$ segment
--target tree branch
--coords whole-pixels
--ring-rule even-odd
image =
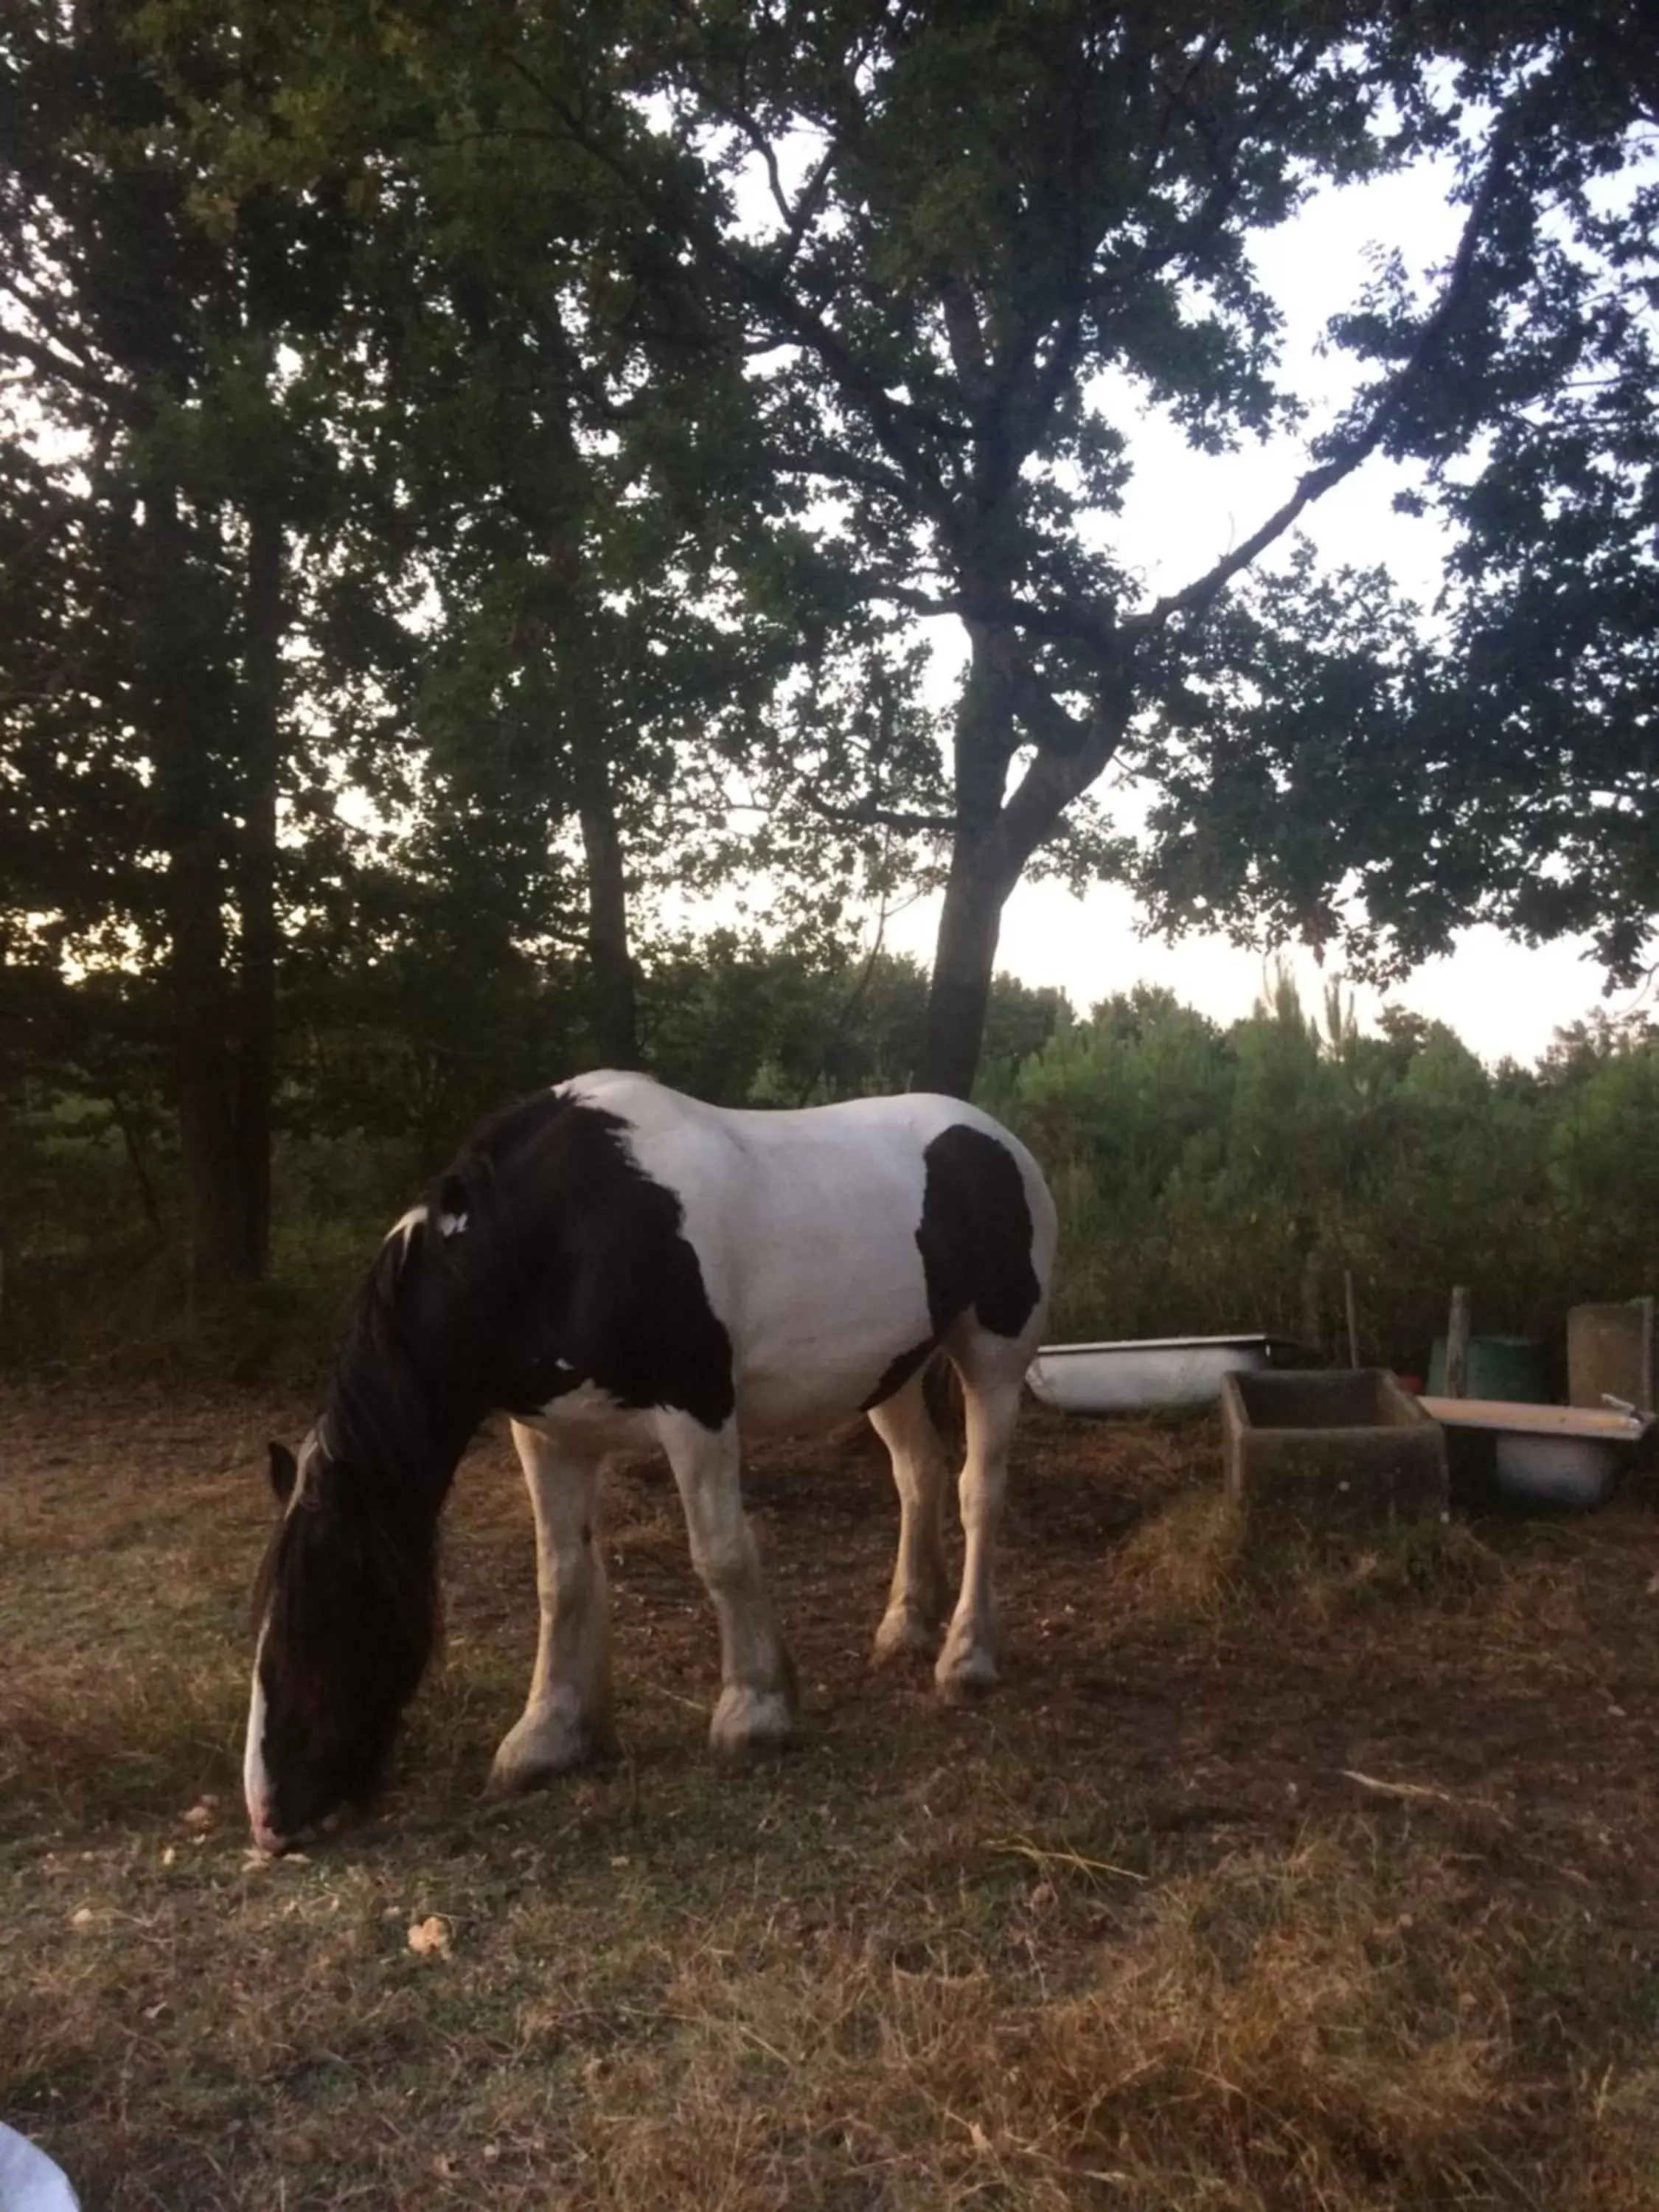
[[[832,447],[809,446],[792,450],[786,447],[778,459],[780,468],[834,482],[841,482],[883,493],[900,502],[910,513],[924,512],[911,483],[896,470],[886,468],[877,463],[858,460]]]
[[[1037,676],[1017,646],[1011,645],[1007,656],[1007,672],[1013,709],[1038,747],[1066,758],[1081,755],[1088,745],[1094,720],[1080,721],[1065,708]]]
[[[704,80],[696,79],[696,89],[714,113],[724,116],[760,157],[767,174],[769,193],[784,224],[784,251],[779,257],[779,275],[788,269],[808,228],[819,210],[838,149],[833,140],[805,180],[796,204],[792,207],[783,185],[775,149],[763,125],[743,100],[725,103]]]
[[[977,309],[969,286],[959,276],[946,275],[939,279],[936,285],[953,364],[963,389],[971,406],[978,407],[992,392],[992,381]]]
[[[787,234],[793,232],[798,218],[784,189],[776,155],[769,138],[757,118],[746,106],[734,104],[724,111],[754,152],[760,155],[767,177],[770,196],[784,225]],[[720,112],[720,106],[711,96],[706,84],[697,88]]]
[[[808,778],[803,784],[803,794],[811,810],[822,818],[841,827],[890,829],[904,835],[940,834],[955,836],[960,825],[957,815],[937,815],[883,808],[869,799],[851,806],[837,806],[820,798],[815,781]]]
[[[508,55],[508,64],[560,119],[572,143],[606,168],[654,218],[695,240],[705,255],[731,278],[751,306],[759,307],[793,340],[813,352],[838,384],[861,404],[879,442],[908,480],[916,484],[922,510],[936,520],[944,520],[949,507],[939,474],[925,455],[918,432],[955,437],[957,430],[925,409],[892,397],[875,374],[818,313],[795,295],[784,280],[787,270],[739,252],[684,197],[648,181],[635,165],[592,132],[580,116],[518,56]]]
[[[1114,680],[1108,697],[1097,705],[1085,725],[1064,712],[1034,673],[1016,659],[1015,672],[1024,678],[1018,695],[1019,716],[1032,728],[1032,716],[1049,713],[1061,718],[1075,740],[1066,751],[1039,741],[1036,753],[1001,809],[997,831],[1007,863],[1012,864],[1016,879],[1030,857],[1055,829],[1067,807],[1103,774],[1122,741],[1128,725],[1133,697],[1127,682]],[[1047,708],[1036,707],[1037,694],[1042,695]]]
[[[1309,507],[1351,474],[1376,447],[1431,366],[1435,352],[1472,289],[1477,251],[1516,142],[1516,116],[1512,109],[1504,114],[1493,135],[1482,180],[1475,194],[1439,301],[1424,325],[1408,356],[1382,388],[1364,425],[1342,440],[1329,459],[1301,477],[1291,497],[1236,549],[1196,580],[1121,624],[1121,635],[1137,638],[1162,629],[1174,615],[1207,609],[1237,575],[1250,566]]]
[[[1018,435],[1029,445],[1036,443],[1070,383],[1081,345],[1085,307],[1097,309],[1106,295],[1158,276],[1180,257],[1201,253],[1221,231],[1243,186],[1237,161],[1243,139],[1237,132],[1213,173],[1211,185],[1196,213],[1161,245],[1147,246],[1124,268],[1084,284],[1079,270],[1077,283],[1083,296],[1056,330],[1047,359],[1039,367],[1036,360],[1039,331],[1030,325],[1022,330],[996,372],[1001,403],[1006,404],[1018,383],[1030,379],[1017,417]],[[1212,33],[1167,102],[1157,143],[1161,146],[1187,86],[1198,73],[1215,42]],[[1085,255],[1091,264],[1098,241]],[[1150,191],[1150,165],[1145,187]]]
[[[8,327],[0,326],[0,357],[25,362],[39,373],[62,380],[83,395],[114,410],[121,409],[126,396],[118,386],[52,347]]]

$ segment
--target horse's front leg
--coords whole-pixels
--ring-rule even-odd
[[[739,1478],[740,1449],[734,1421],[713,1432],[684,1413],[665,1413],[658,1419],[659,1433],[674,1474],[686,1517],[693,1562],[716,1611],[721,1642],[722,1688],[710,1724],[710,1746],[719,1753],[738,1756],[783,1746],[795,1732],[798,1710],[796,1673],[779,1633],[753,1534],[742,1505]]]
[[[595,1522],[600,1458],[587,1439],[573,1445],[515,1422],[512,1433],[528,1485],[536,1525],[539,1626],[537,1656],[525,1712],[496,1750],[490,1778],[493,1788],[520,1791],[586,1761],[614,1756],[618,1747],[611,1714],[607,1588]]]

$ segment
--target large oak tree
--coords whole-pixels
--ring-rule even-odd
[[[1500,9],[1343,4],[1237,9],[1069,0],[982,0],[982,5],[685,5],[530,17],[513,53],[550,137],[633,198],[641,226],[672,243],[672,283],[706,301],[710,335],[743,349],[779,477],[833,502],[836,542],[873,601],[958,619],[968,646],[945,787],[932,810],[866,799],[862,817],[946,839],[950,860],[921,1080],[961,1091],[973,1079],[1003,903],[1115,758],[1181,783],[1150,880],[1224,913],[1270,908],[1254,870],[1285,842],[1319,854],[1297,890],[1315,933],[1328,927],[1332,896],[1398,878],[1435,900],[1438,924],[1480,908],[1489,884],[1434,862],[1434,778],[1401,852],[1363,831],[1381,779],[1360,777],[1343,840],[1310,838],[1306,796],[1271,757],[1309,701],[1306,672],[1258,718],[1254,811],[1238,805],[1205,723],[1237,738],[1241,706],[1299,644],[1339,672],[1377,657],[1352,611],[1364,587],[1293,569],[1230,622],[1224,603],[1313,504],[1378,451],[1424,460],[1480,545],[1504,526],[1454,481],[1456,462],[1496,435],[1492,469],[1523,539],[1557,529],[1556,502],[1516,430],[1623,343],[1622,366],[1639,385],[1647,356],[1627,331],[1652,268],[1641,263],[1645,201],[1620,203],[1652,103],[1653,50],[1633,4]],[[1297,422],[1303,400],[1280,372],[1278,315],[1250,258],[1253,236],[1288,219],[1306,191],[1434,155],[1455,163],[1462,228],[1453,256],[1423,290],[1387,277],[1335,334],[1368,368],[1279,502],[1224,556],[1150,602],[1111,542],[1141,400],[1162,405],[1198,447],[1216,451]],[[1443,777],[1445,843],[1467,864],[1494,761]],[[1563,810],[1527,818],[1523,866],[1572,862],[1580,839]],[[1415,700],[1385,666],[1371,690],[1388,695],[1390,772],[1410,773]],[[1440,667],[1436,760],[1483,663]],[[1351,738],[1338,684],[1312,751],[1337,782]],[[1496,757],[1510,788],[1551,772],[1548,739]],[[1200,831],[1224,847],[1230,828],[1248,847],[1242,867],[1204,868]],[[1386,935],[1403,902],[1359,921]],[[1295,836],[1261,817],[1277,793]],[[1656,903],[1652,869],[1633,893]],[[1401,836],[1396,806],[1376,827]],[[1471,576],[1472,609],[1492,581]]]

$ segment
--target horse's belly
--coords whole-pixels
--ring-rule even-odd
[[[932,1347],[931,1328],[924,1299],[900,1300],[883,1327],[849,1327],[845,1320],[795,1340],[781,1336],[747,1346],[739,1352],[734,1378],[738,1425],[746,1437],[821,1433],[853,1418],[895,1388],[894,1377],[915,1370]]]
[[[745,1383],[738,1392],[737,1420],[744,1440],[816,1435],[841,1425],[860,1413],[866,1393],[826,1377],[815,1377],[805,1388],[799,1378],[762,1376]]]

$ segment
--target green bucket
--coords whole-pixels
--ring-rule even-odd
[[[1548,1358],[1544,1346],[1535,1340],[1508,1335],[1475,1335],[1469,1340],[1467,1394],[1470,1398],[1530,1403],[1548,1403],[1550,1396]],[[1430,1364],[1428,1395],[1446,1395],[1447,1342],[1443,1336],[1433,1343]]]

